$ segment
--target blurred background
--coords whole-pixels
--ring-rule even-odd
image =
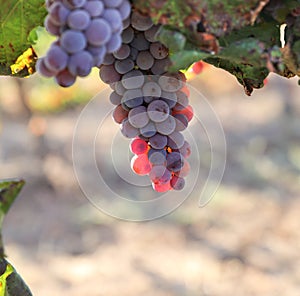
[[[96,71],[88,78],[78,80],[75,86],[68,89],[59,88],[52,80],[45,79],[36,74],[27,79],[0,78],[0,104],[1,108],[0,127],[0,178],[24,178],[27,183],[5,220],[3,235],[8,257],[29,285],[34,295],[45,296],[62,295],[125,296],[150,295],[162,296],[271,295],[298,296],[300,283],[300,221],[299,217],[300,201],[300,90],[296,78],[289,80],[270,74],[263,89],[254,91],[252,97],[247,97],[234,77],[221,70],[207,66],[201,74],[191,77],[189,83],[201,92],[209,101],[222,123],[227,143],[227,161],[225,173],[221,184],[213,199],[204,207],[198,207],[197,191],[180,207],[168,216],[154,221],[138,223],[120,221],[104,214],[91,205],[81,191],[75,177],[72,164],[72,137],[77,119],[88,100],[106,87],[100,80]],[[41,34],[41,41],[36,49],[39,54],[47,47],[48,37]],[[122,186],[116,177],[114,187]],[[119,128],[112,123],[112,128]]]

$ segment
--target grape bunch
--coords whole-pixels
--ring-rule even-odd
[[[59,85],[65,87],[71,86],[75,81],[77,76],[84,77],[89,74],[94,66],[98,67],[103,63],[104,57],[107,53],[112,53],[119,49],[122,43],[121,34],[123,30],[123,21],[128,18],[131,10],[130,4],[128,0],[47,0],[46,3],[48,14],[45,20],[45,26],[48,32],[58,37],[56,41],[50,47],[45,57],[38,60],[37,65],[37,69],[43,76],[50,77],[54,77]]]
[[[103,64],[100,68],[100,77],[104,82],[109,84],[113,91],[110,96],[110,102],[116,106],[113,112],[113,120],[121,125],[121,132],[125,137],[132,138],[131,151],[135,154],[131,161],[131,167],[134,172],[140,175],[149,175],[154,191],[163,192],[170,190],[182,190],[186,184],[184,179],[188,174],[190,167],[187,159],[191,152],[191,148],[181,132],[185,130],[193,116],[193,111],[189,103],[189,91],[185,84],[185,76],[182,72],[168,73],[166,69],[170,65],[169,52],[167,48],[155,39],[156,34],[159,29],[159,25],[154,25],[150,17],[142,15],[138,11],[133,11],[130,18],[124,22],[124,30],[122,34],[122,45],[118,50],[105,56]]]

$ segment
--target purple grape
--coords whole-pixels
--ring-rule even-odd
[[[150,97],[153,99],[149,100],[145,98],[146,99],[144,99],[146,103],[150,103],[154,98],[155,97],[157,98],[161,96],[161,89],[159,85],[156,82],[150,81],[144,84],[142,89],[143,93],[144,96],[148,98]]]
[[[119,94],[118,95],[116,91],[113,91],[110,95],[110,101],[113,105],[117,105],[121,104],[121,98],[122,98]]]
[[[57,74],[55,78],[57,83],[61,86],[64,87],[68,87],[74,84],[76,80],[76,77],[71,74],[68,70],[63,70]]]
[[[126,59],[130,54],[130,48],[127,44],[123,44],[118,50],[113,53],[114,57],[120,60]]]
[[[188,158],[190,156],[191,152],[191,147],[190,145],[186,140],[183,145],[180,149],[179,149],[176,151],[181,153],[181,156],[182,154],[184,158]]]
[[[156,43],[151,43],[150,48],[150,52],[152,56],[156,59],[160,60],[166,58],[168,55],[168,50],[164,45],[159,42],[154,42]]]
[[[176,122],[176,126],[175,131],[182,131],[186,129],[188,125],[188,121],[187,117],[183,114],[175,114],[174,117]]]
[[[176,93],[163,91],[161,93],[161,99],[166,102],[169,106],[170,110],[171,109],[175,106],[177,102],[177,98]]]
[[[122,4],[123,0],[102,0],[104,3],[106,7],[113,8],[120,6]]]
[[[148,158],[150,162],[153,166],[164,165],[166,164],[166,153],[162,153],[166,151],[164,150],[159,150],[153,149],[151,148],[148,153]]]
[[[45,60],[44,58],[40,58],[40,60],[39,58],[36,64],[36,68],[39,73],[44,76],[49,78],[55,76],[57,72],[51,70],[47,68],[47,66],[45,64]]]
[[[111,53],[118,50],[121,47],[122,43],[121,37],[120,34],[116,33],[113,33],[109,41],[107,42],[106,47],[108,53]]]
[[[137,128],[141,128],[147,125],[149,121],[149,118],[147,114],[146,107],[142,106],[139,106],[130,110],[128,115],[128,119],[132,126],[136,127]]]
[[[167,167],[170,171],[174,171],[174,172],[178,171],[182,168],[184,163],[184,159],[182,155],[178,152],[172,152],[167,155]]]
[[[112,65],[115,61],[115,59],[113,55],[111,54],[107,54],[104,56],[103,65]]]
[[[158,133],[157,134],[150,138],[149,141],[150,145],[155,149],[163,149],[166,145],[167,147],[168,140],[167,136],[162,135]]]
[[[172,73],[168,73],[163,76],[160,76],[158,82],[162,89],[163,90],[169,92],[175,92],[182,88],[182,82],[171,74]]]
[[[122,42],[126,44],[127,44],[131,43],[134,37],[134,30],[130,27],[129,27],[124,30],[123,31],[121,37],[122,35]]]
[[[149,29],[153,26],[153,23],[150,17],[148,16],[143,15],[140,13],[134,10],[131,16],[131,23],[132,27],[136,29],[138,31],[145,31]]]
[[[74,10],[69,14],[67,22],[69,27],[76,30],[84,30],[89,26],[91,21],[90,16],[85,10]]]
[[[115,90],[119,95],[123,96],[126,91],[126,90],[123,85],[121,81],[117,81],[116,83],[115,81]]]
[[[136,137],[139,133],[139,130],[131,125],[128,119],[124,119],[121,125],[121,131],[124,136],[128,138],[132,138]]]
[[[52,45],[48,51],[44,59],[44,62],[47,68],[52,71],[56,73],[60,72],[62,70],[67,67],[68,61],[68,55],[60,46],[56,45]]]
[[[142,72],[138,70],[133,70],[123,75],[122,79],[122,83],[125,88],[128,89],[133,89],[142,87],[142,86],[144,83],[144,76]]]
[[[44,25],[47,31],[51,34],[55,36],[59,36],[60,34],[60,27],[54,24],[49,15],[47,15],[44,22]]]
[[[92,20],[89,26],[85,32],[86,37],[88,42],[92,45],[99,46],[107,43],[110,39],[112,35],[112,33],[110,25],[104,19],[100,19],[98,18]]]
[[[189,104],[189,100],[187,96],[184,92],[180,91],[178,91],[176,92],[177,96],[177,103],[175,107],[174,108],[175,111],[180,111],[186,108]]]
[[[102,13],[102,17],[107,21],[107,23],[111,26],[112,32],[121,32],[122,28],[123,30],[122,18],[118,10],[111,8],[109,9],[105,9],[103,15]]]
[[[131,7],[130,3],[126,0],[124,0],[120,6],[118,8],[119,11],[122,19],[123,21],[128,18],[131,12]]]
[[[150,122],[145,126],[146,127],[140,128],[140,134],[145,137],[148,138],[149,138],[155,135],[157,131],[155,126],[153,122],[152,121],[148,121]]]
[[[88,52],[86,51],[82,51],[74,54],[70,56],[69,62],[68,64],[68,68],[71,74],[75,76],[85,77],[86,76],[90,73],[93,66],[93,59],[92,55]]]
[[[137,56],[136,63],[139,68],[143,70],[147,70],[151,68],[152,67],[154,63],[154,59],[151,54],[147,51],[140,51]]]
[[[172,149],[178,149],[182,148],[185,142],[184,136],[179,132],[175,131],[169,135],[168,138],[168,146]]]
[[[138,107],[138,106],[142,105],[143,101],[142,93],[140,89],[128,89],[124,94],[122,98],[122,103],[125,103],[127,107],[132,108]]]
[[[129,72],[130,71],[134,68],[134,62],[129,58],[122,60],[117,60],[114,65],[117,72],[121,74],[122,75]]]
[[[75,53],[80,51],[84,49],[86,45],[86,40],[84,34],[80,32],[73,30],[67,30],[65,31],[64,31],[60,38],[61,46],[69,53]]]
[[[100,69],[100,78],[104,83],[109,84],[120,80],[121,78],[120,74],[115,70],[114,65],[102,65]]]
[[[182,178],[174,175],[171,180],[170,184],[173,189],[176,190],[182,190],[184,188],[185,184],[185,180]]]
[[[99,67],[103,64],[105,55],[106,53],[106,48],[105,46],[101,46],[97,47],[98,46],[91,46],[91,45],[87,47],[87,51],[93,56],[93,65]]]
[[[148,115],[151,120],[156,123],[165,121],[169,116],[170,110],[168,104],[162,100],[154,100],[148,105],[147,109]]]
[[[87,1],[84,6],[84,9],[88,12],[91,17],[97,17],[101,15],[104,9],[104,5],[102,1],[98,1],[99,0],[95,1]]]
[[[158,40],[156,40],[156,35],[158,31],[161,26],[159,25],[155,25],[153,26],[149,29],[144,32],[144,35],[147,40],[152,43]]]
[[[172,177],[171,172],[163,165],[156,165],[151,168],[149,175],[149,176],[152,182],[158,182],[162,184],[169,182]]]
[[[151,72],[155,75],[161,75],[167,72],[167,68],[171,65],[171,62],[169,58],[167,56],[167,58],[160,60],[155,60],[154,64],[151,69]]]
[[[65,25],[67,21],[68,16],[70,12],[70,10],[66,8],[63,4],[59,2],[56,2],[50,7],[49,12],[49,16],[53,24],[57,25],[58,26]]]
[[[79,8],[85,5],[86,1],[87,0],[62,0],[62,2],[67,8],[72,9]]]
[[[155,123],[156,128],[159,133],[163,135],[169,135],[173,132],[175,131],[176,124],[175,120],[173,116],[169,115],[167,119],[165,121],[161,122],[159,122]]]
[[[148,50],[150,45],[148,41],[145,38],[143,33],[137,33],[135,36],[135,37],[131,43],[129,44],[133,47],[140,51],[147,50]]]

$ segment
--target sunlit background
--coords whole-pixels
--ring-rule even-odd
[[[72,137],[77,119],[85,105],[91,98],[106,87],[99,79],[97,71],[87,78],[78,80],[74,87],[62,89],[51,80],[42,78],[37,74],[25,79],[0,78],[0,104],[1,108],[0,127],[0,178],[24,178],[27,184],[6,218],[3,233],[7,256],[27,282],[34,295],[45,296],[61,295],[126,296],[182,296],[283,295],[288,296],[299,295],[300,277],[300,221],[299,217],[300,201],[300,90],[296,78],[288,80],[275,75],[270,75],[263,89],[254,91],[252,97],[247,97],[234,77],[221,70],[208,65],[199,75],[191,77],[189,83],[196,88],[208,99],[221,121],[227,141],[227,161],[226,170],[221,184],[213,199],[204,207],[198,208],[198,193],[194,192],[184,204],[171,214],[158,220],[144,223],[123,222],[105,215],[90,204],[81,191],[75,177],[72,164]],[[41,55],[51,40],[43,33],[36,50]],[[122,183],[115,178],[115,190],[124,190]],[[112,120],[111,129],[116,127]],[[109,104],[108,98],[102,97]]]

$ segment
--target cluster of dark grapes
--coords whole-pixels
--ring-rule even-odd
[[[43,76],[50,77],[54,76],[58,84],[65,87],[71,86],[75,81],[77,76],[84,77],[89,74],[94,66],[98,67],[103,64],[104,56],[108,53],[113,52],[120,48],[122,42],[121,38],[121,34],[123,30],[123,21],[128,18],[131,10],[130,4],[128,0],[47,0],[46,3],[48,14],[45,20],[45,26],[48,32],[59,38],[52,44],[45,57],[38,60],[37,69]]]
[[[185,182],[184,177],[188,174],[190,166],[187,160],[192,149],[181,132],[185,130],[193,116],[193,111],[189,103],[189,92],[185,84],[185,75],[181,72],[169,74],[166,70],[170,63],[168,49],[154,38],[160,26],[154,25],[150,17],[142,15],[138,11],[133,11],[130,18],[124,22],[124,30],[122,34],[122,45],[118,50],[105,56],[103,64],[100,68],[100,77],[104,82],[109,84],[113,90],[110,96],[110,102],[116,106],[113,112],[113,119],[121,125],[121,131],[124,136],[133,139],[131,143],[131,151],[135,154],[132,159],[131,166],[134,172],[140,175],[149,175],[154,189],[159,192],[164,192],[172,189],[177,190],[183,189]]]

